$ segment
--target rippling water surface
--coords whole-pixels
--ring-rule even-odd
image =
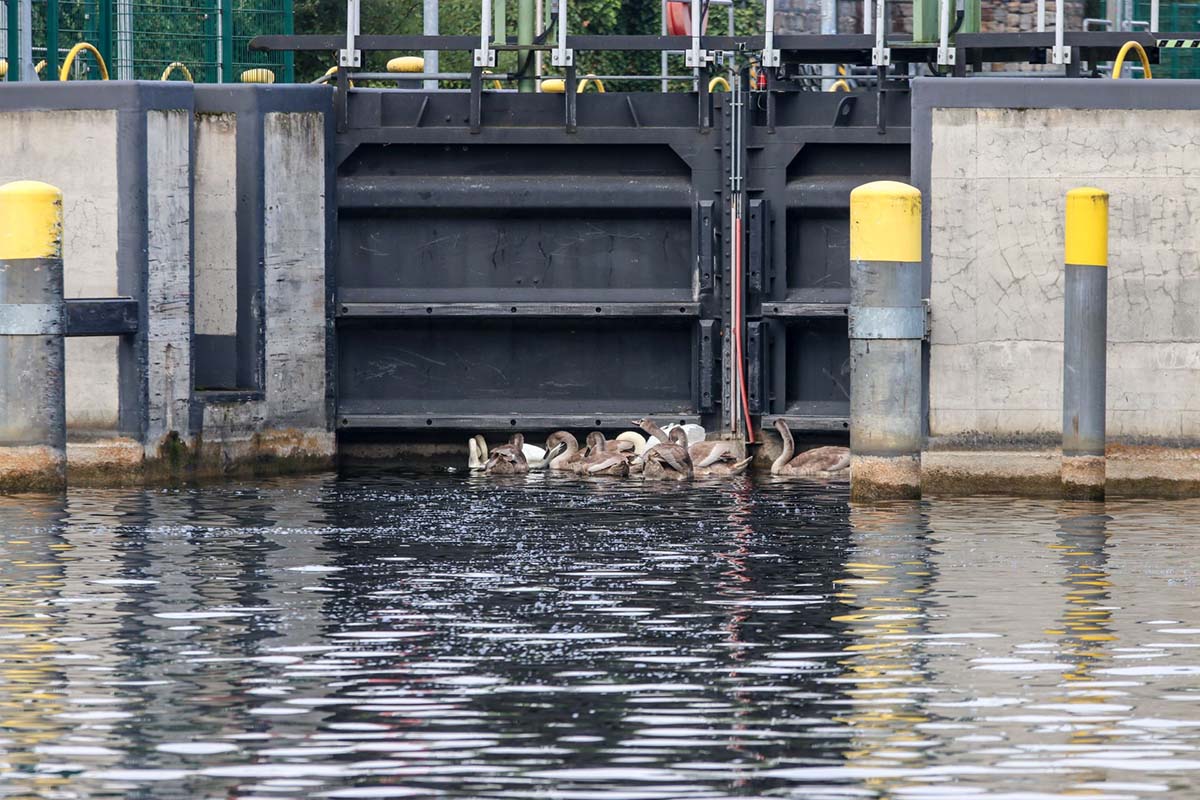
[[[844,486],[763,480],[666,488],[545,476],[491,480],[444,473],[315,478],[205,489],[72,491],[66,499],[0,500],[0,796],[176,798],[407,797],[571,798],[766,797],[841,798],[1200,798],[1200,502],[1110,502],[1106,506],[1015,500],[941,500],[850,509]]]

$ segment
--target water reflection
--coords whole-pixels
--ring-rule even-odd
[[[788,796],[811,798],[1044,797],[1141,798],[1200,794],[1200,593],[1199,502],[1081,505],[988,499],[848,508],[843,486],[765,480],[663,487],[538,475],[498,480],[445,474],[328,477],[198,490],[79,491],[62,500],[0,499],[0,750],[0,797],[392,797],[411,796],[617,798]]]

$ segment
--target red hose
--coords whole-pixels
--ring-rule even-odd
[[[754,433],[750,417],[747,387],[745,376],[742,335],[742,322],[743,318],[742,297],[742,220],[738,215],[735,227],[735,262],[736,268],[733,282],[734,300],[734,318],[733,322],[735,342],[735,355],[740,395],[749,444],[755,443]]]

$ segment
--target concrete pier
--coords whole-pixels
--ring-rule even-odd
[[[850,211],[851,306],[849,324],[851,385],[851,498],[857,500],[920,498],[922,430],[921,405],[921,343],[924,332],[924,311],[921,300],[921,193],[909,185],[893,181],[880,181],[859,186],[851,192]]]
[[[65,446],[64,313],[62,243],[62,193],[58,188],[42,182],[18,181],[0,187],[0,492],[45,491],[65,488]]]

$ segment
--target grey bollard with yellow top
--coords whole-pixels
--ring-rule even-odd
[[[63,293],[62,232],[62,192],[54,186],[35,181],[21,181],[0,186],[0,492],[57,491],[65,487],[65,412],[64,345],[65,309]]]
[[[1061,476],[1064,495],[1072,499],[1104,499],[1106,472],[1105,446],[1108,249],[1108,192],[1092,187],[1071,189],[1066,197],[1065,241],[1063,424]]]
[[[925,332],[925,313],[922,301],[921,193],[915,187],[895,181],[878,181],[855,187],[850,196],[850,262],[851,304],[849,315],[851,386],[850,410],[851,500],[859,501],[919,498],[921,493],[922,403],[922,342]]]

